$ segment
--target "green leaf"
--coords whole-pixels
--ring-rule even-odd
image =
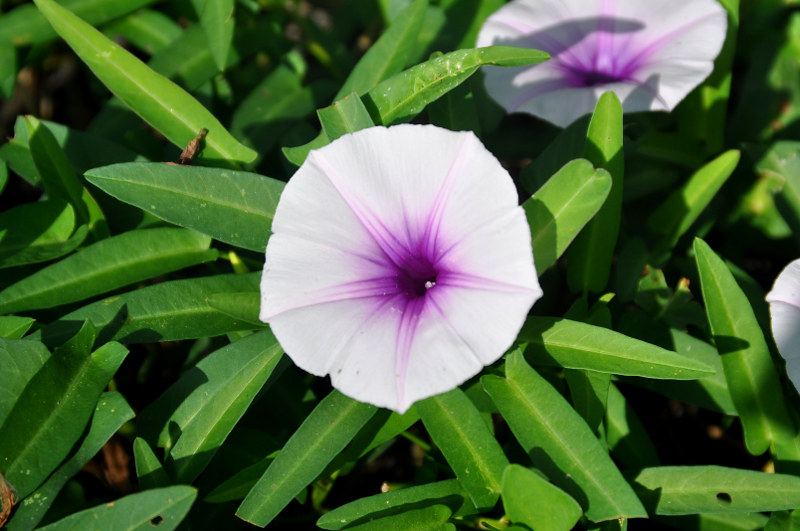
[[[236,514],[246,521],[262,527],[267,525],[300,491],[313,481],[326,466],[346,445],[375,413],[377,407],[352,400],[335,390],[322,400],[287,442],[279,454],[239,507]]]
[[[135,467],[140,489],[145,490],[169,486],[172,482],[164,469],[163,465],[155,454],[152,449],[144,439],[138,437],[134,440],[133,447]]]
[[[393,530],[416,531],[456,531],[455,525],[448,522],[452,512],[446,505],[433,505],[425,508],[414,508],[395,514],[349,527],[349,531],[378,531]]]
[[[587,115],[576,120],[558,133],[555,137],[533,161],[522,169],[520,179],[525,189],[532,193],[542,186],[549,178],[570,161],[584,156],[587,129],[591,116]]]
[[[129,495],[109,503],[105,503],[96,507],[78,512],[42,528],[43,531],[69,531],[77,529],[108,529],[132,531],[150,531],[157,525],[160,531],[168,531],[176,528],[188,512],[197,494],[196,489],[188,486],[173,486]]]
[[[5,478],[15,487],[20,498],[24,498],[43,482],[68,454],[83,432],[91,416],[100,395],[121,364],[128,352],[122,345],[113,342],[105,344],[93,353],[89,352],[95,340],[95,329],[87,322],[74,337],[57,349],[27,384],[0,429],[0,462],[4,463]]]
[[[221,293],[257,290],[260,277],[260,273],[222,275],[165,282],[101,300],[78,309],[62,317],[29,337],[36,338],[41,337],[46,344],[55,344],[74,333],[84,320],[89,319],[98,327],[98,341],[119,340],[126,343],[144,343],[217,336],[238,330],[248,330],[254,327],[250,324],[230,317],[210,307],[205,300],[215,293]]]
[[[560,531],[572,529],[580,518],[583,512],[579,504],[570,496],[562,490],[548,482],[538,474],[520,465],[512,464],[505,469],[502,480],[502,498],[506,513],[510,521],[517,524],[523,524],[533,529],[545,531]]]
[[[210,307],[238,320],[244,321],[253,325],[257,328],[262,328],[266,326],[259,318],[261,299],[261,295],[259,291],[249,291],[251,292],[228,293],[216,293],[209,296],[207,302]]]
[[[449,392],[438,395],[419,402],[415,406],[425,426],[434,442],[442,452],[461,484],[468,493],[475,506],[481,509],[491,508],[495,505],[500,494],[503,470],[510,463],[477,409],[464,392],[457,388]]]
[[[770,516],[768,522],[757,529],[765,531],[795,531],[800,528],[800,510],[796,509],[791,511],[774,511]]]
[[[8,166],[6,162],[0,158],[0,195],[4,190],[8,180]]]
[[[646,430],[633,409],[614,383],[608,387],[608,394],[606,416],[606,439],[610,450],[619,462],[630,468],[640,468],[659,465],[659,460],[657,451]]]
[[[333,101],[337,101],[353,92],[362,95],[385,79],[401,71],[415,56],[419,33],[422,27],[428,7],[428,0],[416,0],[410,3],[396,16],[391,25],[367,51],[355,66],[335,96]],[[310,151],[328,144],[330,140],[323,130],[315,139],[301,146],[283,149],[284,153],[288,160],[298,166],[302,164]]]
[[[428,105],[470,77],[479,67],[489,65],[507,67],[525,66],[542,62],[550,58],[547,53],[536,50],[503,46],[459,50],[442,55],[408,69],[382,82],[370,90],[364,97],[364,101],[376,124],[389,125],[410,121]]]
[[[716,348],[709,344],[686,333],[671,329],[670,334],[675,350],[680,353],[706,364],[714,370],[716,374],[694,381],[687,381],[639,379],[635,382],[637,385],[677,400],[729,415],[739,416],[729,391],[722,360]]]
[[[4,368],[0,373],[0,426],[2,426],[5,419],[34,375],[40,370],[50,356],[50,352],[41,342],[24,339],[12,339],[0,338],[0,366]]]
[[[60,467],[16,509],[14,516],[4,529],[8,531],[28,531],[36,526],[43,517],[63,487],[100,451],[102,447],[123,424],[134,417],[133,411],[120,393],[112,391],[101,394],[87,431]]]
[[[607,171],[601,169],[595,170],[592,164],[582,158],[568,163],[555,174],[530,198],[522,204],[531,228],[534,259],[537,273],[541,273],[557,261],[587,222],[593,217],[603,204],[611,188],[611,178]]]
[[[19,339],[28,331],[35,321],[34,319],[26,317],[16,316],[0,316],[0,338]],[[2,424],[2,420],[0,420],[0,425]]]
[[[0,268],[4,268],[50,260],[68,253],[77,247],[87,235],[88,229],[84,224],[72,233],[75,228],[75,214],[73,208],[66,202],[59,200],[48,200],[37,203],[19,205],[0,214]]]
[[[252,173],[213,168],[191,167],[150,163],[124,163],[94,169],[86,173],[88,180],[112,196],[143,209],[169,222],[199,231],[221,241],[252,250],[263,251],[270,234],[269,230],[284,183]]]
[[[220,71],[225,69],[233,38],[235,22],[234,15],[235,0],[205,0],[200,18],[200,23],[206,35],[208,44],[215,62]]]
[[[481,138],[481,123],[472,87],[479,81],[476,76],[453,89],[437,100],[428,105],[426,110],[431,123],[438,126],[455,131],[473,131]]]
[[[544,472],[550,480],[577,500],[590,520],[597,521],[625,518],[646,517],[646,512],[634,493],[591,430],[581,417],[557,391],[528,365],[519,351],[514,351],[506,358],[506,378],[490,375],[481,378],[482,383],[508,424],[513,434],[538,468]]]
[[[731,396],[741,419],[748,451],[754,455],[759,455],[766,451],[770,444],[789,440],[793,438],[794,427],[786,409],[784,396],[765,339],[749,301],[724,263],[700,238],[694,240],[694,249],[706,310],[716,346],[720,354]]]
[[[271,72],[246,96],[233,113],[230,129],[232,134],[245,139],[250,147],[255,148],[262,157],[277,145],[291,125],[313,113],[315,106],[315,95],[311,87],[302,86],[302,77],[294,70],[281,63]]]
[[[202,500],[209,503],[222,503],[235,500],[243,500],[262,476],[279,452],[279,450],[269,454],[265,458],[250,466],[238,472],[233,476],[218,485]]]
[[[42,120],[38,121],[51,133],[59,147],[66,154],[70,164],[77,173],[81,174],[88,169],[117,162],[145,160],[142,156],[120,145],[105,138],[77,130],[52,122]],[[41,178],[32,158],[29,143],[26,118],[21,116],[17,118],[14,128],[15,136],[10,141],[0,146],[0,157],[7,161],[11,169],[35,186],[41,186]]]
[[[61,201],[54,200],[18,206],[0,213],[0,269],[15,266],[47,261],[69,253],[82,243],[89,231],[87,226],[83,225],[72,231],[75,226],[75,213],[70,205]]]
[[[622,106],[614,92],[606,92],[600,98],[591,119],[587,133],[584,155],[596,168],[606,169],[611,176],[612,184],[608,197],[600,210],[581,233],[570,251],[568,271],[568,281],[571,290],[577,292],[601,292],[607,284],[621,217],[624,166],[622,124]]]
[[[321,528],[336,531],[369,521],[400,513],[406,509],[440,505],[448,506],[455,516],[463,516],[479,512],[472,504],[468,495],[458,481],[454,479],[450,479],[428,484],[414,486],[361,498],[333,510],[321,516],[317,522],[317,526]]]
[[[324,132],[328,139],[331,141],[335,140],[345,134],[350,133],[373,126],[374,124],[369,113],[361,100],[356,93],[351,93],[328,107],[318,110],[317,113]]]
[[[200,263],[216,259],[217,250],[209,250],[210,238],[201,234],[183,229],[167,228],[155,228],[127,232],[96,243],[56,263],[39,270],[0,292],[0,313],[12,313],[26,310],[48,308],[78,301],[138,282]]]
[[[104,216],[96,202],[85,188],[71,166],[66,156],[58,144],[52,133],[35,118],[28,116],[26,120],[28,143],[31,155],[38,170],[49,198],[62,199],[70,203],[75,211],[78,223],[88,225],[90,231],[99,239],[108,237],[108,227]]]
[[[401,71],[410,61],[415,53],[418,35],[423,23],[428,6],[428,0],[415,0],[400,12],[392,21],[390,26],[368,50],[355,66],[334,98],[336,102],[352,92],[361,95],[385,79]]]
[[[143,9],[114,22],[104,27],[104,32],[109,36],[119,35],[134,46],[151,55],[160,51],[180,37],[183,31],[180,25],[169,16],[159,11],[148,9]]]
[[[207,109],[180,87],[152,70],[134,56],[105,37],[97,30],[52,0],[34,0],[37,6],[59,34],[107,87],[145,120],[180,148],[185,147],[203,128],[208,131],[200,158],[223,163],[249,162],[255,159],[256,152],[240,144]]]
[[[4,14],[0,21],[0,43],[11,42],[14,46],[21,47],[42,43],[53,38],[56,34],[48,22],[32,4],[23,4]],[[99,25],[113,19],[135,11],[147,5],[152,4],[156,0],[128,0],[124,2],[113,0],[63,0],[62,5],[84,19],[90,24]]]
[[[768,473],[715,466],[675,466],[643,469],[632,477],[632,483],[648,510],[655,514],[666,515],[725,512],[763,512],[792,509],[800,506],[800,478],[785,474]]]
[[[9,43],[0,43],[0,95],[8,101],[13,97],[18,71],[17,50]],[[0,186],[0,191],[2,190],[2,186]]]
[[[695,172],[686,183],[668,197],[648,218],[647,222],[649,230],[665,236],[665,248],[671,248],[696,220],[735,169],[740,159],[740,152],[736,150],[730,150],[719,156]]]
[[[242,339],[212,353],[187,372],[141,414],[142,433],[154,444],[167,450],[164,466],[177,483],[190,483],[202,472],[278,365],[284,352],[270,331],[266,330]]]
[[[708,365],[694,359],[630,337],[608,329],[566,319],[539,317],[529,317],[520,332],[518,341],[529,343],[524,354],[531,363],[559,366],[572,369],[584,369],[613,374],[661,379],[690,380],[711,376],[714,372]]]

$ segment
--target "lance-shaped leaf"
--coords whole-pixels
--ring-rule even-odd
[[[314,85],[304,87],[302,75],[286,65],[280,64],[265,77],[241,102],[232,114],[230,132],[243,140],[251,147],[255,148],[262,157],[270,152],[283,138],[292,125],[312,114],[316,106]]]
[[[207,302],[210,307],[238,320],[241,320],[252,324],[256,328],[262,328],[267,325],[258,319],[260,307],[260,293],[257,291],[250,292],[230,293],[217,293],[209,296]]]
[[[372,116],[375,123],[386,125],[408,122],[424,109],[426,105],[437,99],[467,79],[482,66],[518,67],[538,63],[549,59],[549,54],[535,50],[503,46],[489,46],[491,47],[459,50],[442,55],[408,69],[382,82],[370,90],[364,97],[364,101]]]
[[[9,42],[18,47],[38,44],[53,38],[56,34],[46,18],[31,4],[23,4],[4,14],[0,22],[0,42],[4,43]],[[64,0],[61,4],[92,25],[99,25],[118,17],[138,10],[143,7],[156,2],[153,0],[128,0],[121,2],[114,0]]]
[[[450,479],[428,484],[414,486],[361,498],[333,510],[321,516],[317,522],[317,526],[321,528],[335,531],[387,516],[400,513],[405,509],[435,505],[447,505],[452,511],[454,516],[463,516],[479,512],[472,504],[469,496],[457,480]]]
[[[57,198],[69,202],[75,210],[80,223],[87,223],[89,218],[87,209],[81,199],[83,188],[82,184],[61,150],[52,134],[35,118],[30,116],[25,118],[28,143],[31,155],[35,163],[49,198]]]
[[[217,258],[217,251],[209,249],[211,239],[205,235],[183,229],[167,228],[155,228],[143,230],[130,231],[96,243],[54,264],[39,270],[0,292],[0,313],[11,313],[34,309],[49,308],[81,300],[131,284]]]
[[[78,529],[93,529],[142,530],[153,529],[156,522],[160,531],[169,531],[176,528],[188,512],[197,494],[196,489],[188,486],[173,486],[129,495],[112,502],[78,512],[40,529],[50,531],[66,531]]]
[[[544,531],[556,531],[568,529],[572,529],[582,515],[582,510],[579,504],[569,495],[543,478],[539,474],[519,465],[513,464],[507,467],[503,475],[503,485],[502,498],[504,507],[509,519],[516,524],[522,524],[531,528]]]
[[[327,138],[331,141],[335,140],[345,134],[350,133],[373,126],[374,124],[366,108],[361,100],[356,93],[351,93],[332,105],[319,110],[317,112],[323,130]]]
[[[346,445],[375,413],[378,408],[351,399],[334,390],[322,400],[287,442],[279,454],[239,507],[236,514],[246,521],[262,527],[267,525],[300,491],[313,481],[326,466]]]
[[[269,230],[278,200],[284,186],[283,182],[252,173],[214,168],[190,167],[150,163],[124,163],[93,169],[86,174],[88,180],[112,196],[143,209],[169,222],[199,231],[221,241],[252,250],[263,251],[270,234]]]
[[[431,437],[443,454],[476,507],[483,509],[494,507],[500,494],[503,471],[509,462],[502,449],[483,419],[480,413],[464,392],[457,388],[449,392],[437,395],[417,403],[415,407]]]
[[[481,381],[518,441],[537,467],[543,471],[553,483],[563,489],[579,502],[588,518],[593,521],[647,516],[643,506],[584,420],[551,385],[527,364],[518,350],[507,357],[505,379],[492,375],[484,376]]]
[[[20,205],[0,213],[0,268],[9,267],[45,261],[64,255],[76,248],[81,243],[88,233],[87,225],[82,225],[75,231],[75,211],[69,204],[61,200],[47,200],[42,202]]]
[[[49,197],[65,200],[71,204],[75,211],[78,223],[88,225],[89,229],[97,239],[105,238],[109,234],[105,217],[99,206],[82,183],[50,130],[35,118],[30,116],[25,119],[30,153]]]
[[[394,18],[391,25],[367,51],[355,66],[334,98],[335,102],[353,92],[360,96],[385,79],[401,71],[413,58],[417,47],[419,34],[428,6],[427,0],[415,0]],[[315,139],[301,146],[283,149],[288,160],[298,166],[302,164],[310,150],[329,144],[330,140],[322,130]]]
[[[137,437],[134,441],[133,447],[136,472],[140,488],[144,490],[169,486],[172,482],[164,469],[163,465],[152,449],[144,439]]]
[[[721,356],[725,374],[732,399],[743,425],[746,445],[749,452],[755,455],[763,454],[771,443],[787,441],[793,437],[794,428],[786,408],[781,386],[762,331],[746,296],[723,261],[701,239],[695,239],[694,250],[702,288],[703,299],[716,346]]]
[[[800,506],[800,478],[786,474],[769,473],[716,466],[677,466],[646,468],[631,476],[632,484],[647,508],[654,514],[667,515],[725,512],[765,512],[792,509]]]
[[[699,406],[706,409],[734,416],[739,416],[729,391],[722,360],[718,351],[711,345],[684,332],[671,329],[670,334],[674,347],[676,351],[706,364],[717,373],[712,376],[692,381],[637,379],[634,383],[639,386],[680,401]]]
[[[69,456],[58,469],[17,508],[13,519],[3,528],[7,531],[28,531],[34,528],[44,516],[63,487],[74,476],[100,451],[102,447],[123,424],[134,417],[133,411],[120,393],[113,391],[101,394],[86,433],[71,452]]]
[[[624,169],[622,123],[622,105],[614,92],[606,92],[600,97],[588,127],[584,156],[596,167],[606,169],[612,177],[612,183],[608,198],[598,213],[582,232],[570,251],[568,278],[570,289],[576,292],[598,292],[604,289],[608,281],[613,253],[615,247],[620,223],[623,192],[623,175]]]
[[[379,518],[373,521],[369,521],[347,528],[353,531],[382,531],[391,529],[395,530],[422,531],[456,531],[455,524],[448,522],[452,512],[446,505],[432,505],[424,508],[411,508],[403,512]]]
[[[221,71],[225,69],[232,42],[235,23],[234,14],[235,0],[205,0],[200,18],[200,22],[207,38],[207,43],[216,64]]]
[[[89,319],[98,327],[98,341],[119,340],[128,343],[137,343],[211,337],[235,331],[252,329],[254,325],[231,317],[210,307],[206,299],[214,294],[258,290],[259,274],[223,275],[165,282],[98,301],[71,312],[31,335],[32,338],[42,338],[46,344],[56,344],[73,334],[84,320]]]
[[[78,17],[52,0],[35,0],[36,5],[60,35],[108,88],[138,114],[177,146],[183,149],[203,128],[208,131],[201,157],[209,160],[247,163],[255,159],[256,153],[238,142],[206,108],[179,86],[152,70],[138,59]]]
[[[602,169],[595,170],[592,164],[582,158],[568,163],[554,175],[529,199],[522,204],[531,227],[533,251],[536,269],[540,273],[552,265],[561,256],[583,227],[597,212],[603,204],[611,188],[612,181],[608,172]]]
[[[666,247],[670,249],[694,222],[714,197],[733,172],[740,159],[740,152],[736,150],[730,150],[719,156],[695,172],[686,183],[667,198],[647,219],[648,227],[654,232],[664,235]]]
[[[0,338],[0,365],[3,369],[0,373],[0,426],[2,426],[5,419],[32,378],[41,368],[50,356],[50,353],[42,343],[37,341]]]
[[[529,317],[520,332],[518,341],[529,343],[524,354],[532,363],[554,365],[574,369],[584,369],[613,374],[661,379],[692,380],[715,374],[713,369],[702,362],[605,328],[565,319],[541,317]]]
[[[624,396],[612,382],[608,388],[606,419],[606,438],[609,448],[617,460],[625,466],[633,468],[640,468],[659,465],[659,459],[656,449],[645,428]]]
[[[187,372],[141,414],[142,433],[155,445],[168,450],[164,466],[178,483],[191,483],[207,465],[278,365],[283,352],[269,329],[242,339],[212,353]]]
[[[362,57],[350,73],[334,99],[338,100],[352,92],[362,94],[376,85],[381,81],[398,72],[411,61],[416,50],[420,30],[422,26],[428,6],[428,0],[415,0],[409,3],[392,21],[390,26]]]
[[[18,316],[2,316],[0,319],[0,338],[17,339],[23,337],[33,324],[35,320],[31,318]],[[2,424],[2,420],[0,420],[0,425]]]
[[[181,36],[183,30],[180,25],[167,14],[151,9],[142,9],[137,12],[113,22],[104,27],[105,35],[117,35],[121,36],[132,45],[150,55],[155,54],[166,47]],[[72,11],[80,16],[73,8]]]
[[[6,418],[0,430],[0,457],[7,480],[14,486],[20,498],[24,498],[43,482],[68,454],[83,432],[93,412],[99,396],[126,356],[128,351],[118,343],[109,342],[91,354],[91,349],[95,339],[94,327],[86,322],[76,335],[61,347],[57,348],[41,368],[30,380]]]

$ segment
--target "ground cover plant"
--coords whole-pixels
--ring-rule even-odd
[[[800,528],[800,371],[800,158],[800,12],[791,0],[160,0],[13,0],[0,3],[0,468],[0,525],[5,529],[288,529],[377,530],[511,529],[522,530],[615,529],[778,530]]]

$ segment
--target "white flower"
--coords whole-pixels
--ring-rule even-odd
[[[786,361],[786,370],[788,376],[798,390],[800,390],[800,259],[792,262],[780,273],[766,299],[769,304],[770,309],[772,333],[780,354]]]
[[[723,46],[727,27],[727,13],[717,0],[514,0],[491,15],[484,24],[478,36],[478,46],[507,45],[540,49],[551,54],[551,60],[529,67],[506,69],[486,67],[486,91],[509,112],[526,112],[563,127],[585,114],[592,112],[599,97],[606,91],[614,91],[622,103],[624,112],[652,110],[671,110],[713,71],[713,62]]]
[[[452,389],[498,359],[513,342],[533,302],[542,296],[533,263],[530,231],[510,176],[472,133],[455,132],[426,125],[401,125],[389,128],[375,127],[347,135],[312,153],[285,188],[276,211],[261,284],[261,319],[269,324],[286,352],[300,368],[319,376],[330,374],[333,386],[354,399],[403,412],[416,401]]]

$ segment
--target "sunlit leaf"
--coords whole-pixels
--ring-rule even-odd
[[[177,146],[183,148],[203,129],[208,130],[201,158],[223,162],[250,162],[256,157],[256,153],[238,142],[207,109],[180,87],[152,70],[133,55],[111,41],[94,28],[52,0],[35,0],[37,6],[56,30],[110,90]]]

